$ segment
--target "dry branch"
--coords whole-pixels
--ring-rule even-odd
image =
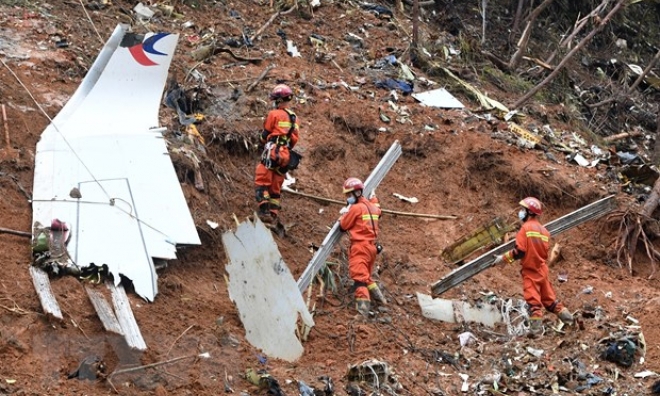
[[[269,19],[262,27],[258,29],[252,37],[250,37],[250,41],[254,42],[263,32],[267,27],[271,25],[276,18],[281,15],[285,15],[291,12],[295,9],[297,8],[297,2],[288,10],[283,12],[279,11],[272,15]]]
[[[630,137],[637,137],[642,135],[642,132],[638,131],[634,132],[625,132],[605,137],[603,140],[605,142],[611,142],[619,140]]]
[[[260,58],[252,58],[244,57],[237,55],[231,50],[227,48],[217,48],[215,42],[210,44],[200,47],[191,52],[191,56],[195,61],[202,62],[214,55],[221,53],[227,53],[235,59],[239,61],[243,61],[256,64],[260,63],[264,59]]]
[[[207,353],[203,353],[199,354],[195,354],[183,356],[163,361],[145,365],[139,366],[123,369],[113,371],[106,379],[111,386],[115,392],[119,393],[115,387],[111,380],[115,375],[126,373],[133,372],[165,365],[174,363],[182,360],[198,358],[208,358],[211,356]]]
[[[565,47],[569,48],[572,41],[579,32],[586,26],[588,21],[592,18],[598,16],[602,11],[608,4],[611,0],[603,0],[601,4],[600,4],[595,8],[585,17],[580,20],[577,20],[575,24],[576,25],[572,33],[563,39],[557,47]],[[552,62],[557,54],[559,50],[555,50],[548,58],[546,61],[548,64]]]
[[[628,0],[619,0],[612,9],[588,35],[566,55],[553,72],[548,75],[548,76],[512,105],[509,109],[513,110],[517,109],[529,99],[533,96],[542,88],[555,78],[572,57],[581,49],[598,33],[603,30],[609,21],[620,9],[624,7]]]
[[[276,67],[272,64],[262,71],[262,72],[256,79],[253,83],[252,83],[246,88],[246,92],[251,92],[257,84],[265,78],[269,71]]]
[[[632,93],[648,74],[655,65],[660,59],[660,49],[649,63],[647,66],[634,82],[626,91],[622,97],[626,98]],[[617,101],[617,97],[612,97],[593,104],[587,104],[587,107],[594,108]]]
[[[10,140],[8,123],[7,121],[6,108],[4,104],[3,103],[1,107],[2,109],[2,117],[4,126],[5,136],[5,141],[7,149],[11,148]]]
[[[535,8],[529,16],[527,24],[519,41],[517,45],[518,48],[512,57],[508,65],[511,70],[515,69],[518,65],[523,55],[527,50],[527,46],[531,35],[532,27],[535,22],[537,18],[540,14],[553,0],[546,0]]]
[[[32,234],[28,232],[19,231],[10,229],[2,228],[0,228],[0,233],[3,233],[15,235],[27,237],[32,237]]]

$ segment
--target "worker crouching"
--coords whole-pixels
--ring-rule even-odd
[[[550,234],[546,228],[539,222],[538,218],[542,213],[542,204],[537,198],[528,197],[519,202],[522,207],[518,214],[522,226],[516,235],[515,248],[495,258],[494,265],[503,262],[511,263],[516,260],[521,260],[521,273],[523,280],[523,293],[530,310],[530,335],[535,336],[543,333],[542,321],[544,308],[556,314],[564,324],[573,324],[574,320],[573,315],[557,298],[549,279],[549,271],[547,263],[549,248]]]
[[[372,276],[377,255],[382,248],[377,242],[381,212],[378,200],[374,195],[370,200],[363,196],[364,184],[358,178],[348,178],[343,185],[343,191],[349,208],[342,209],[343,213],[339,220],[340,230],[349,234],[350,241],[349,260],[348,258],[349,275],[354,283],[354,289],[357,312],[368,318],[371,307],[371,299],[383,305],[387,303],[385,298],[377,283],[373,281]]]

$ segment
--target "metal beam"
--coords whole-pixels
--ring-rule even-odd
[[[495,255],[502,254],[515,247],[515,239],[494,249],[486,253],[456,269],[440,280],[431,285],[431,289],[433,296],[437,296],[449,290],[492,266]],[[545,225],[552,237],[588,221],[596,219],[610,212],[616,207],[614,198],[614,194],[581,208],[549,223]]]
[[[341,234],[338,221],[336,221],[332,228],[322,243],[321,247],[318,249],[298,281],[298,286],[301,293],[305,291],[315,276],[325,263],[335,244],[339,241]],[[381,182],[402,153],[401,147],[398,140],[394,142],[365,182],[364,195],[368,196]]]

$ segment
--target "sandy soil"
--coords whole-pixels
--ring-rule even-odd
[[[97,355],[105,362],[107,374],[122,368],[208,351],[212,359],[190,360],[115,376],[112,381],[118,393],[137,395],[215,395],[227,391],[267,394],[244,379],[246,368],[266,369],[289,395],[298,394],[296,380],[318,385],[318,376],[331,376],[337,394],[345,394],[347,365],[374,358],[389,364],[401,386],[396,395],[462,395],[459,373],[468,374],[472,386],[490,375],[500,373],[508,395],[551,394],[553,382],[570,389],[586,384],[585,371],[604,380],[582,393],[643,395],[655,379],[635,379],[632,374],[647,370],[660,371],[658,337],[660,296],[647,259],[641,252],[632,274],[618,266],[613,245],[618,223],[602,219],[576,228],[554,239],[563,246],[563,258],[550,268],[558,296],[579,316],[600,306],[604,319],[582,318],[583,328],[567,328],[564,335],[551,330],[542,339],[506,338],[506,328],[433,322],[422,316],[414,293],[430,293],[429,285],[456,267],[443,261],[440,251],[459,237],[498,215],[513,221],[518,200],[527,195],[537,195],[546,204],[545,220],[555,219],[612,192],[623,209],[635,200],[622,192],[605,167],[583,168],[565,162],[562,153],[554,152],[560,163],[550,162],[541,150],[520,149],[499,122],[488,122],[461,111],[423,108],[412,97],[399,95],[397,106],[406,106],[410,120],[401,124],[388,104],[389,91],[376,88],[372,81],[394,75],[373,65],[390,51],[399,56],[405,49],[411,20],[391,22],[348,4],[336,3],[279,17],[250,50],[236,49],[241,55],[270,57],[259,65],[238,63],[224,53],[198,65],[189,55],[197,38],[214,31],[220,38],[238,37],[245,26],[253,33],[273,14],[268,5],[255,2],[205,3],[195,9],[175,1],[175,9],[183,18],[160,15],[151,22],[151,29],[179,32],[182,37],[170,72],[181,81],[193,66],[205,76],[206,119],[199,128],[208,142],[201,166],[207,189],[200,193],[186,176],[186,161],[174,158],[203,246],[181,250],[180,258],[159,272],[159,294],[152,304],[130,294],[133,311],[149,348],[144,354],[129,350],[120,338],[104,331],[79,281],[69,278],[52,281],[65,316],[63,323],[44,317],[28,273],[30,246],[27,238],[0,233],[0,249],[3,265],[0,281],[0,394],[49,395],[102,395],[115,393],[108,381],[82,381],[66,378],[86,356]],[[378,276],[391,303],[382,323],[357,321],[346,287],[345,239],[331,258],[339,278],[338,292],[316,300],[315,324],[300,360],[292,364],[274,359],[259,363],[259,352],[246,341],[236,308],[228,297],[224,276],[225,256],[220,234],[234,225],[232,214],[244,219],[255,209],[252,176],[259,153],[244,146],[243,138],[251,144],[267,110],[267,92],[280,80],[293,86],[300,99],[294,108],[302,121],[300,148],[306,158],[295,174],[297,190],[341,201],[341,182],[350,175],[365,178],[394,140],[402,142],[404,153],[377,191],[384,209],[459,216],[453,221],[386,215],[381,222],[384,252],[378,259]],[[100,11],[89,11],[100,40],[78,2],[42,2],[29,6],[0,6],[0,56],[22,83],[4,66],[0,67],[0,101],[7,106],[11,143],[18,155],[7,152],[0,165],[0,227],[30,231],[31,208],[25,195],[31,192],[35,146],[48,121],[39,107],[52,118],[67,101],[117,22],[128,22],[131,2],[117,1]],[[285,237],[276,239],[286,263],[297,278],[311,259],[310,246],[320,244],[338,214],[339,206],[285,193],[282,217],[293,226]],[[490,291],[503,298],[522,298],[517,264],[489,269],[442,296],[474,302]],[[632,367],[621,367],[601,359],[601,339],[633,322],[638,320],[648,347],[642,364],[638,354]],[[312,32],[325,37],[333,62],[317,63],[307,38]],[[300,47],[302,58],[288,57],[276,29],[282,29]],[[242,92],[269,63],[277,66],[251,93]],[[516,96],[474,80],[475,84],[505,103]],[[459,345],[458,334],[471,330],[481,342],[468,348]],[[572,128],[554,118],[556,107],[545,106],[552,128],[560,132]],[[347,31],[364,36],[364,47],[356,49],[343,39]],[[172,110],[162,107],[162,124],[177,128]],[[394,193],[420,199],[415,205],[396,199]],[[353,91],[329,84],[343,81],[360,89]],[[526,352],[527,346],[546,351],[540,358]],[[69,48],[55,48],[56,40],[67,39]],[[388,125],[379,119],[380,110],[393,120]],[[558,273],[567,273],[568,282],[557,283]],[[222,227],[212,230],[205,220],[217,221]],[[479,105],[459,94],[470,109]],[[173,133],[169,137],[175,145],[184,144]],[[237,100],[229,99],[236,88],[241,92]],[[181,27],[185,21],[194,21],[194,28]],[[582,293],[587,286],[593,286],[593,294]],[[548,328],[557,321],[548,315]],[[230,9],[242,18],[229,17]]]

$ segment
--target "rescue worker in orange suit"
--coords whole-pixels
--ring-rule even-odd
[[[522,223],[522,227],[517,233],[515,241],[515,248],[501,255],[495,257],[495,264],[503,262],[511,263],[519,258],[522,266],[521,273],[523,280],[523,295],[530,308],[530,332],[532,336],[539,335],[543,332],[542,321],[544,308],[556,314],[564,324],[573,324],[574,319],[571,313],[557,298],[549,279],[549,270],[546,262],[548,258],[550,233],[539,221],[538,217],[542,214],[542,204],[537,198],[528,197],[519,202],[521,206],[518,216]]]
[[[299,140],[299,121],[294,112],[288,108],[293,97],[293,90],[288,86],[280,83],[272,91],[269,98],[274,101],[275,108],[269,112],[264,123],[264,128],[260,135],[260,143],[264,148],[261,160],[257,165],[255,174],[256,198],[259,207],[258,214],[263,221],[269,222],[278,221],[279,210],[281,209],[281,188],[292,158],[292,150]]]
[[[387,302],[377,283],[373,281],[372,276],[377,255],[381,248],[376,241],[378,236],[381,211],[378,200],[374,195],[370,200],[363,196],[364,185],[361,180],[351,177],[346,180],[343,185],[343,191],[349,208],[342,209],[343,213],[339,220],[340,231],[349,233],[350,245],[348,264],[350,277],[354,282],[354,289],[357,312],[368,318],[371,307],[371,298],[384,306]]]

